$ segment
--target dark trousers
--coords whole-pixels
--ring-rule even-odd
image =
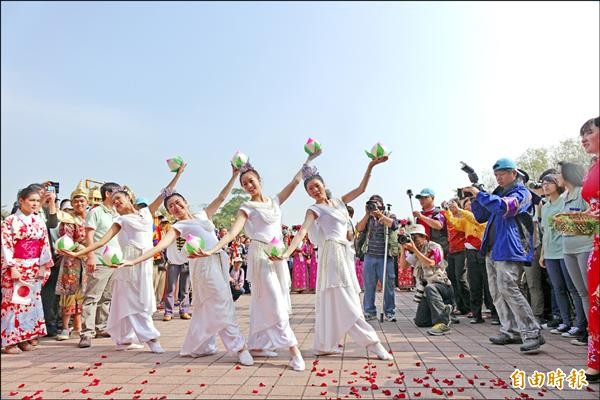
[[[59,320],[58,303],[59,296],[56,295],[56,287],[60,268],[59,267],[60,257],[55,263],[54,267],[50,268],[50,276],[42,288],[41,293],[41,297],[47,332],[49,335],[53,335],[57,333],[59,329]]]
[[[469,287],[467,281],[467,270],[465,266],[465,251],[461,251],[453,254],[449,254],[447,259],[448,265],[447,270],[447,274],[452,284],[456,304],[457,308],[461,313],[465,314],[471,309],[470,300]]]
[[[496,316],[496,313],[492,298],[489,290],[486,266],[485,257],[479,254],[477,250],[472,250],[468,249],[466,251],[468,278],[470,291],[471,307],[471,311],[476,319],[482,319],[482,304],[485,302],[486,307]]]
[[[446,304],[453,305],[452,286],[439,283],[427,284],[425,288],[425,295],[421,300],[418,305],[414,321],[416,326],[421,327],[428,327],[441,322],[448,325],[450,316],[443,311]]]

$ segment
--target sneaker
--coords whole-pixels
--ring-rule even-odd
[[[112,336],[106,331],[100,331],[96,332],[96,338],[109,338]]]
[[[436,323],[431,329],[427,330],[427,334],[434,336],[440,336],[445,335],[445,334],[450,332],[451,330],[449,326],[443,323]]]
[[[397,320],[395,315],[389,314],[390,315],[385,315],[385,316],[384,320],[388,322],[396,322],[396,320]]]
[[[188,320],[191,319],[191,315],[188,313],[183,313],[181,314],[180,315],[180,319]]]
[[[146,343],[150,349],[151,352],[154,353],[164,353],[165,351],[160,344],[157,339],[154,339],[147,342]]]
[[[130,350],[143,349],[144,347],[143,345],[134,343],[125,343],[121,344],[117,344],[116,349],[118,351],[126,351]]]
[[[492,318],[490,323],[492,324],[490,325],[500,325],[500,322],[498,318]]]
[[[164,315],[163,320],[164,321],[168,321],[172,320],[172,316],[170,315]]]
[[[364,317],[366,321],[368,321],[377,320],[377,316],[375,315],[369,314],[365,314]]]
[[[86,348],[91,347],[92,343],[91,344],[92,340],[91,336],[87,335],[84,335],[80,337],[80,341],[78,345],[79,348]]]
[[[486,321],[482,318],[473,318],[468,322],[471,324],[478,324],[483,323]]]
[[[572,327],[572,328],[567,331],[569,332],[562,333],[562,337],[570,338],[574,338],[580,336],[581,332],[581,330],[577,327]]]
[[[68,329],[62,329],[58,335],[56,335],[56,340],[61,341],[70,339],[70,330]]]
[[[245,349],[239,353],[238,354],[238,359],[240,363],[241,364],[247,366],[251,366],[255,363],[251,355],[247,349]]]
[[[561,324],[561,320],[557,318],[547,322],[541,325],[542,329],[552,329],[556,328]]]
[[[277,357],[278,355],[278,353],[277,352],[264,349],[260,349],[262,350],[251,350],[250,353],[252,356],[257,357]]]
[[[393,360],[393,358],[391,354],[386,350],[380,342],[377,343],[368,347],[368,349],[372,351],[380,360]]]
[[[582,335],[575,339],[573,339],[569,342],[573,345],[580,346],[587,346],[588,344],[588,336],[586,335]]]
[[[512,337],[504,333],[501,333],[496,336],[493,336],[489,338],[490,342],[494,344],[500,345],[513,344],[519,344],[523,343],[521,338],[519,337]]]
[[[288,365],[295,371],[304,371],[305,369],[305,363],[301,355],[297,355],[297,356],[292,357],[292,359],[290,360]]]
[[[538,337],[525,339],[522,346],[520,347],[520,351],[523,353],[528,354],[537,353],[542,345],[546,342],[545,341],[543,337],[540,333]]]
[[[568,325],[564,324],[561,323],[557,328],[551,330],[550,333],[555,334],[561,334],[569,331],[570,327]]]

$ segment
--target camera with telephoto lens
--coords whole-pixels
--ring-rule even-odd
[[[541,181],[533,181],[535,182],[530,182],[528,186],[529,186],[530,189],[542,189],[542,185]]]
[[[384,211],[385,209],[385,207],[379,205],[377,201],[375,200],[370,200],[366,202],[366,208],[367,212],[372,212],[377,210]]]
[[[425,296],[424,292],[426,283],[422,281],[418,280],[417,279],[415,286],[415,290],[416,292],[413,298],[414,302],[420,303],[421,301]]]
[[[404,234],[398,234],[398,243],[402,245],[407,244],[411,242],[411,238],[410,234],[406,233],[402,233]]]
[[[479,183],[478,175],[476,173],[474,169],[467,164],[461,161],[460,163],[462,172],[467,173],[469,181],[470,181],[472,186],[477,188],[480,191],[485,191],[483,184]],[[461,200],[468,197],[472,197],[472,194],[465,192],[461,189],[457,189],[457,197]]]

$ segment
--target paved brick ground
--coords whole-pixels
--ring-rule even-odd
[[[512,389],[510,375],[516,367],[530,374],[534,371],[547,372],[560,367],[567,375],[572,368],[583,368],[587,349],[569,344],[567,339],[545,332],[546,344],[540,354],[527,356],[519,354],[518,345],[494,346],[487,339],[497,329],[488,323],[472,325],[463,317],[460,324],[454,326],[451,334],[441,337],[426,336],[425,329],[416,328],[412,322],[415,308],[411,293],[397,293],[398,322],[373,323],[385,345],[393,352],[394,362],[379,361],[350,341],[345,343],[343,354],[338,356],[315,357],[312,352],[314,313],[314,294],[293,295],[294,314],[291,322],[308,366],[305,372],[294,372],[287,367],[288,356],[285,350],[276,358],[256,358],[253,367],[236,366],[234,356],[225,354],[222,344],[218,341],[220,352],[210,357],[196,359],[180,357],[178,353],[189,321],[176,319],[164,323],[158,313],[155,317],[166,354],[156,355],[145,350],[116,352],[109,338],[94,340],[92,348],[78,349],[76,339],[60,342],[45,338],[35,351],[18,355],[1,355],[1,399],[41,398],[46,399],[161,399],[249,399],[266,398],[270,399],[381,398],[490,398],[497,399],[521,397],[552,399],[598,399],[598,384],[577,392],[569,388],[566,380],[564,390],[546,386],[542,389]],[[249,296],[243,296],[236,304],[241,330],[247,334]],[[503,388],[500,379],[508,385]]]

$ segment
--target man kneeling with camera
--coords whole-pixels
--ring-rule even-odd
[[[407,233],[401,234],[398,238],[401,248],[399,265],[402,269],[412,265],[414,269],[414,275],[416,279],[416,294],[414,300],[419,303],[414,322],[419,327],[433,327],[426,332],[431,335],[440,336],[450,332],[453,291],[445,270],[447,265],[440,245],[429,240],[424,227],[418,223],[406,227]]]

